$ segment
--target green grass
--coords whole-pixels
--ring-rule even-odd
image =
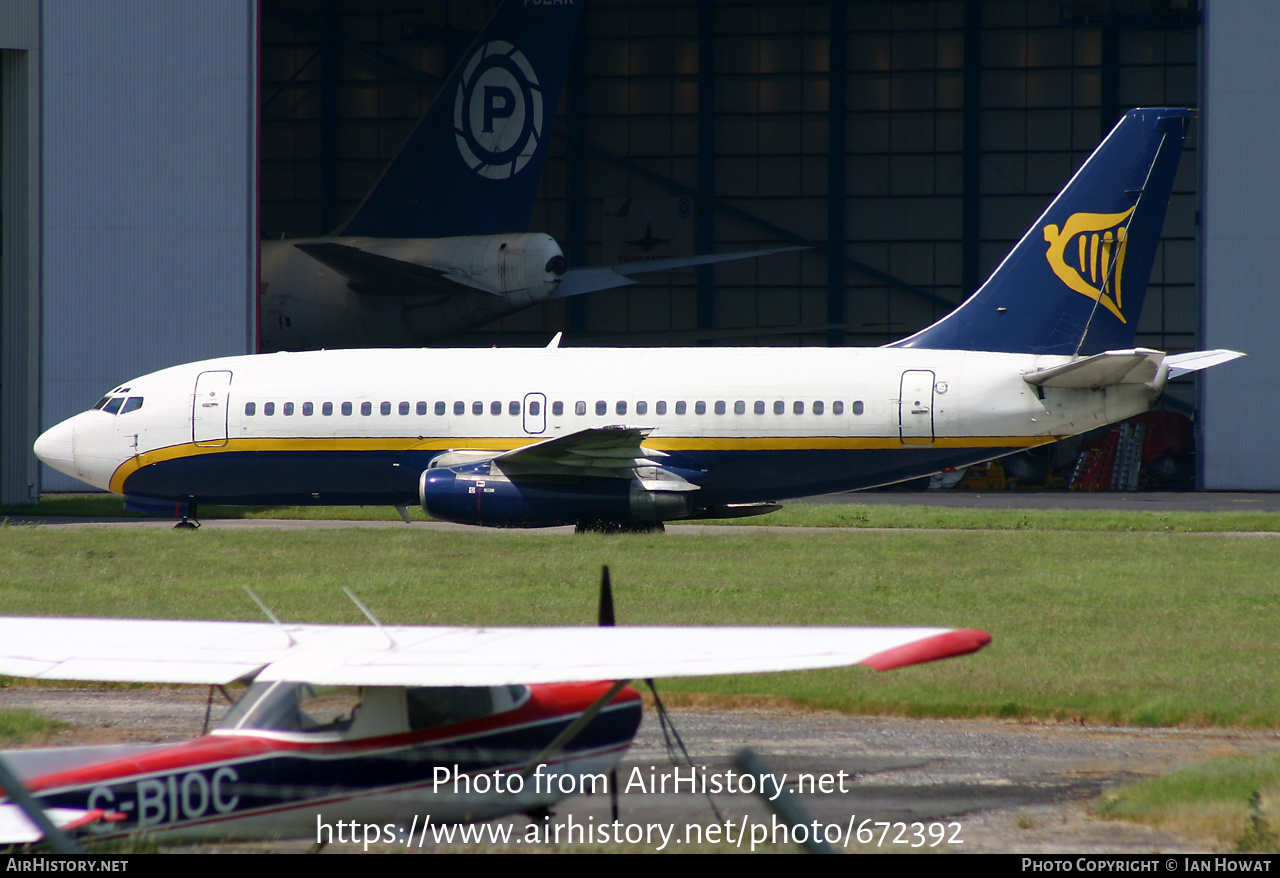
[[[33,743],[47,737],[56,729],[65,727],[64,723],[47,719],[35,711],[27,710],[0,710],[0,746],[8,746]]]
[[[1171,772],[1167,775],[1123,787],[1103,796],[1094,810],[1099,816],[1145,823],[1160,828],[1206,838],[1239,851],[1280,853],[1280,753],[1261,756],[1228,758],[1209,761]]]
[[[955,508],[915,505],[793,503],[772,514],[736,519],[701,521],[697,524],[842,528],[1017,530],[1067,530],[1101,532],[1280,532],[1280,512],[1159,512],[1096,510],[1042,510]],[[199,510],[202,519],[399,520],[399,513],[387,506],[320,506],[252,507],[206,506]],[[51,516],[121,518],[147,518],[124,510],[121,497],[102,494],[50,496],[40,502],[0,506],[0,516]],[[420,507],[409,507],[413,520],[429,520]]]
[[[300,531],[67,530],[25,527],[0,529],[0,613],[135,616],[161,618],[260,618],[240,585],[250,585],[285,620],[361,624],[363,617],[338,589],[350,585],[384,622],[407,624],[592,624],[600,564],[611,564],[621,624],[937,625],[985,628],[996,642],[976,656],[881,674],[863,669],[665,682],[665,691],[740,699],[773,698],[837,710],[921,716],[1037,717],[1152,725],[1280,726],[1280,642],[1274,622],[1280,542],[1269,538],[1145,533],[1022,531],[813,531],[569,537],[532,532],[438,532],[409,529]]]

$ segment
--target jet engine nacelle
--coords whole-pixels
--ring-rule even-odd
[[[694,511],[689,492],[651,491],[636,479],[549,477],[544,481],[521,480],[517,485],[499,473],[492,472],[488,463],[447,468],[440,467],[424,470],[420,478],[419,495],[424,512],[436,519],[465,524],[513,527],[546,527],[588,522],[644,523],[686,518]]]

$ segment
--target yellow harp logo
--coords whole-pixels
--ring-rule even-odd
[[[1060,232],[1056,224],[1049,224],[1043,228],[1044,239],[1049,245],[1046,256],[1050,268],[1068,287],[1099,302],[1123,323],[1128,323],[1121,312],[1122,300],[1121,281],[1128,241],[1124,224],[1135,208],[1115,214],[1076,213],[1069,218]]]

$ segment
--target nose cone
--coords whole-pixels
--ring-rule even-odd
[[[78,476],[74,462],[73,422],[71,418],[51,428],[39,436],[34,445],[34,452],[40,461],[58,471],[74,477]]]

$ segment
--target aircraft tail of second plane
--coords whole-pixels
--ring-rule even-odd
[[[583,3],[549,4],[504,0],[443,86],[433,104],[357,210],[335,234],[381,238],[437,238],[527,231]]]

